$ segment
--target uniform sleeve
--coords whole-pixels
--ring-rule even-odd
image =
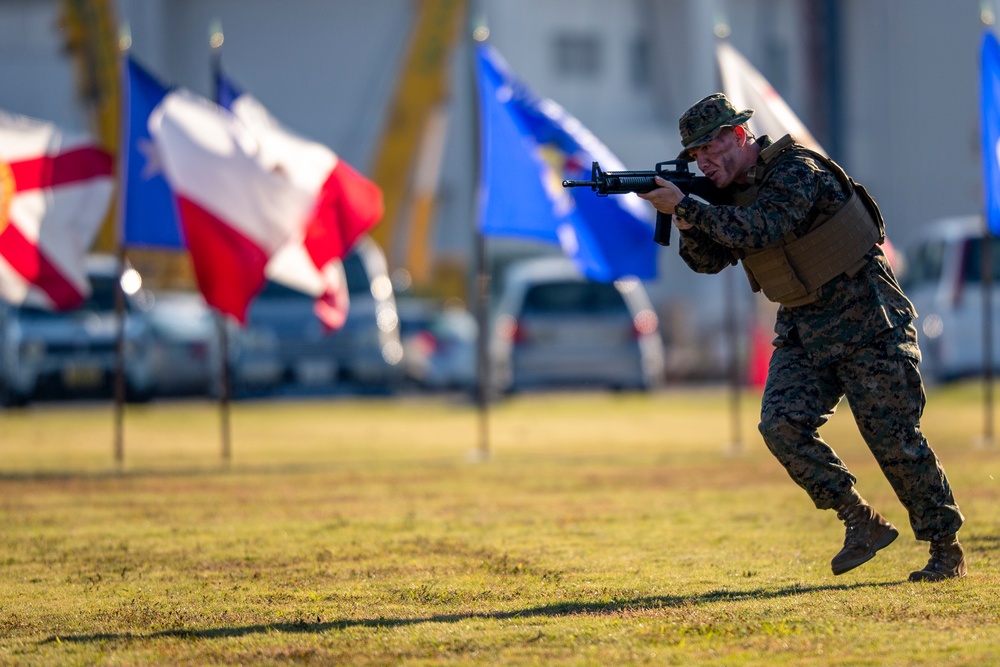
[[[696,228],[679,232],[680,240],[680,256],[690,268],[700,273],[712,274],[717,273],[736,262],[732,250],[723,246],[716,242],[704,232]]]
[[[686,197],[677,207],[676,214],[693,225],[716,243],[727,248],[762,248],[778,241],[800,227],[819,197],[823,184],[834,177],[810,159],[792,155],[784,159],[773,167],[758,191],[756,201],[750,206],[711,205]]]

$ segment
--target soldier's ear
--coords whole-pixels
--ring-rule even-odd
[[[737,144],[741,147],[746,144],[748,135],[747,130],[743,125],[733,126],[733,131],[737,140]]]

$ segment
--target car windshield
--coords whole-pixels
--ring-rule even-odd
[[[97,276],[91,275],[89,278],[92,292],[89,297],[81,304],[79,308],[68,312],[113,312],[115,308],[115,286],[116,282],[114,276]],[[30,306],[21,306],[20,311],[23,318],[30,319],[44,319],[65,317],[66,313],[58,312]]]
[[[915,286],[929,283],[934,285],[940,280],[944,259],[946,244],[941,241],[933,241],[920,246],[913,254],[907,265],[903,283],[904,289],[909,289]]]
[[[963,265],[963,281],[967,283],[978,283],[982,281],[983,269],[983,243],[981,238],[973,238],[966,244]],[[991,268],[990,273],[994,283],[1000,282],[1000,238],[992,238],[990,244],[991,252],[989,258]]]
[[[523,309],[524,315],[539,314],[557,314],[561,315],[580,314],[610,314],[615,313],[628,314],[628,308],[622,296],[613,284],[573,281],[555,282],[532,286],[526,293]]]
[[[343,260],[345,273],[347,279],[348,291],[351,296],[366,294],[370,296],[371,292],[370,278],[362,260],[357,253],[353,253]]]
[[[368,274],[362,261],[357,253],[353,253],[343,260],[349,295],[353,296],[360,295],[371,295],[371,290]],[[270,280],[265,283],[265,285],[257,297],[265,299],[278,299],[285,300],[292,299],[313,300],[313,297],[306,293]]]

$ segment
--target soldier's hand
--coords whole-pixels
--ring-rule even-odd
[[[655,176],[655,183],[660,187],[647,193],[638,193],[638,196],[650,202],[654,207],[658,211],[669,214],[673,214],[675,207],[685,196],[674,184],[659,176]]]
[[[672,218],[675,227],[680,231],[686,231],[692,229],[693,225],[682,218],[675,215]]]

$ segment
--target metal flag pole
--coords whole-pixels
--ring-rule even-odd
[[[125,296],[121,281],[125,268],[125,256],[124,245],[119,238],[117,257],[117,270],[114,283],[114,305],[116,321],[115,356],[114,391],[114,461],[120,469],[124,463],[124,405],[126,396],[125,363],[125,331],[126,309]]]
[[[743,447],[741,425],[741,363],[738,316],[735,292],[733,271],[726,271],[724,277],[725,292],[724,301],[726,312],[726,327],[730,342],[730,412],[731,434],[730,442],[728,446],[729,453],[736,454],[742,453]]]
[[[993,243],[994,237],[991,227],[991,206],[987,204],[983,208],[982,220],[983,226],[981,248],[981,269],[983,321],[982,333],[983,337],[983,376],[984,416],[983,433],[977,444],[985,447],[992,446],[994,442],[994,428],[993,317]],[[984,34],[992,29],[995,19],[992,9],[984,1],[980,3],[980,21]],[[981,95],[986,96],[985,73],[981,71]],[[990,185],[989,179],[984,176],[984,186],[987,190],[986,202],[990,200],[988,189]],[[987,126],[983,125],[980,130],[985,138]],[[980,68],[984,67],[983,56],[981,55]],[[985,118],[981,118],[981,123],[985,123]]]
[[[981,440],[982,446],[991,446],[994,441],[994,401],[993,356],[993,302],[992,292],[993,236],[987,227],[984,215],[984,231],[981,246],[981,273],[983,300],[983,326],[982,330],[983,340],[983,374],[984,396],[984,419],[983,434]]]
[[[217,330],[220,351],[219,360],[220,386],[219,407],[220,417],[221,458],[224,465],[230,465],[232,456],[231,439],[231,413],[230,409],[231,395],[231,380],[230,375],[228,329],[225,315],[219,311],[216,315]],[[221,22],[215,20],[210,28],[209,40],[211,51],[211,71],[214,101],[219,102],[219,77],[221,73],[221,49],[224,39]]]
[[[125,174],[124,157],[126,149],[119,150],[117,159],[118,185],[116,197],[117,248],[116,255],[117,274],[114,283],[114,304],[116,331],[114,351],[115,357],[115,366],[113,384],[114,402],[113,415],[113,459],[120,470],[124,464],[124,405],[126,396],[125,363],[125,336],[126,300],[121,282],[126,262],[124,233],[125,217]],[[131,39],[127,24],[123,27],[124,33],[119,39],[119,55],[118,62],[120,87],[125,91],[127,84],[124,66],[131,43]],[[125,114],[122,112],[120,129],[126,126]],[[123,139],[122,146],[127,145],[127,141]]]
[[[486,238],[479,226],[478,213],[472,216],[476,223],[475,241],[476,277],[476,316],[478,325],[477,344],[477,379],[478,447],[474,454],[477,460],[483,461],[489,458],[490,453],[489,430],[489,405],[491,390],[491,381],[489,351],[489,315],[488,310],[491,278],[488,262]],[[474,51],[476,44],[487,41],[489,33],[484,13],[478,3],[473,3],[471,39],[470,47]],[[477,120],[471,126],[479,129],[480,117],[477,74],[474,66],[471,79],[473,88],[473,110],[472,117]],[[475,152],[474,160],[478,172],[480,168],[482,150],[480,137],[476,136],[472,144]],[[477,191],[476,210],[478,212],[483,194],[480,186]],[[467,62],[474,62],[476,54],[472,52]]]

